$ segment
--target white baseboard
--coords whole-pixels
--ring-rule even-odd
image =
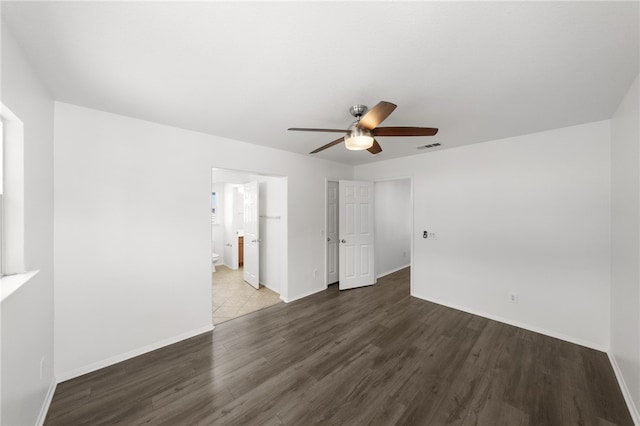
[[[271,290],[279,295],[280,295],[280,291],[276,289],[271,286],[264,283],[260,283],[260,285]]]
[[[640,425],[640,415],[639,411],[634,402],[632,398],[623,376],[615,357],[612,353],[608,352],[607,353],[608,356],[616,377],[620,388],[630,413],[633,421],[636,426]]]
[[[124,353],[116,355],[100,361],[72,370],[57,375],[58,383],[66,381],[83,375],[109,366],[146,353],[178,342],[213,330],[213,325],[211,324],[161,341]]]
[[[47,393],[37,420],[36,422],[36,426],[43,426],[50,407],[57,385],[56,377],[53,376],[50,383]]]
[[[378,279],[393,273],[411,266],[410,263],[403,266],[378,274],[377,277]]]
[[[309,296],[326,290],[326,287],[322,287],[317,289],[311,290],[302,294],[289,298],[281,295],[280,298],[282,300],[286,303],[289,303]]]
[[[553,331],[547,330],[539,327],[505,318],[459,305],[453,304],[439,300],[418,295],[412,293],[412,296],[428,301],[455,309],[510,325],[555,338],[603,352],[607,353],[609,348],[593,342],[580,339],[573,336],[567,335]]]

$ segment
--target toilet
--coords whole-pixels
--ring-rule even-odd
[[[215,266],[218,261],[220,257],[220,255],[216,253],[212,253],[212,272],[214,272],[216,271]]]

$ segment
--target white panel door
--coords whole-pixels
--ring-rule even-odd
[[[327,187],[327,265],[326,284],[328,285],[337,282],[339,279],[338,272],[339,268],[338,249],[338,182],[333,181],[329,181]]]
[[[374,202],[373,183],[360,181],[341,181],[339,183],[339,215],[338,222],[340,243],[339,244],[339,286],[340,290],[355,288],[375,284],[374,245]]]
[[[243,268],[244,272],[244,280],[257,289],[259,288],[259,198],[259,185],[257,181],[253,181],[244,185],[244,264]]]

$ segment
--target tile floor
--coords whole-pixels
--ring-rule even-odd
[[[242,268],[235,270],[230,269],[225,266],[216,266],[216,271],[212,275],[212,312],[214,325],[282,302],[277,293],[261,285],[258,291],[243,280],[243,272]]]

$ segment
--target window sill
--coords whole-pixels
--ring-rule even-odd
[[[8,297],[33,278],[39,271],[35,271],[25,272],[0,278],[0,283],[1,297],[0,302],[4,302]]]

